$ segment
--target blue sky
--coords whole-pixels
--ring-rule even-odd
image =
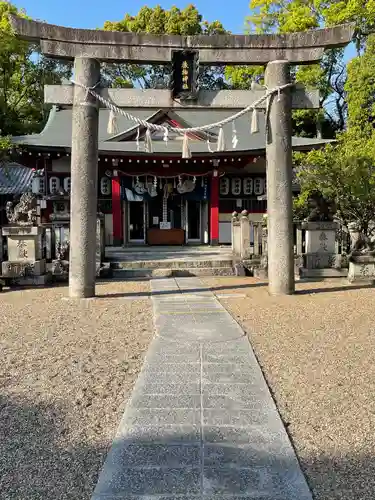
[[[158,4],[167,9],[174,5],[180,8],[186,7],[189,3],[193,3],[206,20],[210,21],[219,20],[224,24],[225,28],[235,33],[243,33],[245,16],[249,14],[249,0],[233,0],[229,3],[223,0],[182,0],[148,2],[144,0],[133,0],[129,2],[122,0],[110,0],[106,2],[101,0],[11,0],[18,8],[24,8],[32,18],[42,20],[52,24],[83,28],[97,28],[102,26],[106,20],[116,21],[122,19],[127,12],[134,15],[146,4],[152,7]]]

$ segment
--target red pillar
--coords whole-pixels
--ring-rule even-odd
[[[218,171],[214,169],[213,174],[211,179],[210,202],[210,245],[219,245],[219,178]]]
[[[122,215],[121,192],[121,186],[120,179],[117,175],[112,178],[112,205],[113,227],[113,246],[119,246],[123,244],[123,232]]]

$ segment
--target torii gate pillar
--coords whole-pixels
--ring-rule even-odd
[[[98,101],[76,84],[74,91],[72,126],[71,182],[70,250],[69,287],[69,295],[73,298],[89,298],[95,296],[96,258],[96,231],[97,197],[98,157],[98,134],[99,112]],[[100,80],[100,65],[98,61],[90,58],[75,57],[74,72],[76,81],[88,87],[94,87]]]
[[[268,262],[269,294],[274,295],[284,295],[293,294],[295,290],[294,269],[293,224],[292,206],[293,202],[292,193],[292,98],[291,89],[284,89],[279,95],[274,94],[270,99],[266,130],[267,188],[268,234]],[[273,88],[290,83],[290,65],[288,61],[271,61],[267,66],[265,76],[265,83],[267,88]]]

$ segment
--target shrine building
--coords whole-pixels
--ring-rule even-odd
[[[100,107],[99,115],[98,212],[104,213],[105,241],[107,246],[137,245],[231,244],[231,213],[247,210],[254,221],[259,221],[266,210],[265,113],[259,112],[259,132],[251,134],[249,115],[244,115],[223,128],[226,137],[224,151],[217,151],[218,134],[211,131],[189,134],[191,158],[183,159],[181,154],[183,135],[169,132],[167,142],[165,135],[159,131],[152,133],[152,152],[145,152],[145,128],[122,116],[117,117],[117,133],[108,134],[109,110]],[[69,214],[71,138],[72,132],[72,106],[53,106],[43,131],[39,134],[14,137],[13,141],[20,147],[18,163],[35,169],[36,176],[33,180],[33,190],[41,200],[41,223],[48,223],[52,214],[63,217]],[[132,108],[125,110],[136,117],[167,128],[174,127],[180,128],[197,127],[222,120],[236,113],[238,109],[178,107],[163,109]],[[329,140],[293,137],[294,150],[305,151],[324,146]]]

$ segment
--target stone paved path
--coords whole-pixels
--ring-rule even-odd
[[[151,345],[141,374],[137,382],[95,490],[93,500],[223,500],[312,500],[311,495],[253,352],[241,328],[209,291],[205,291],[198,278],[182,278],[152,281],[156,336]]]

